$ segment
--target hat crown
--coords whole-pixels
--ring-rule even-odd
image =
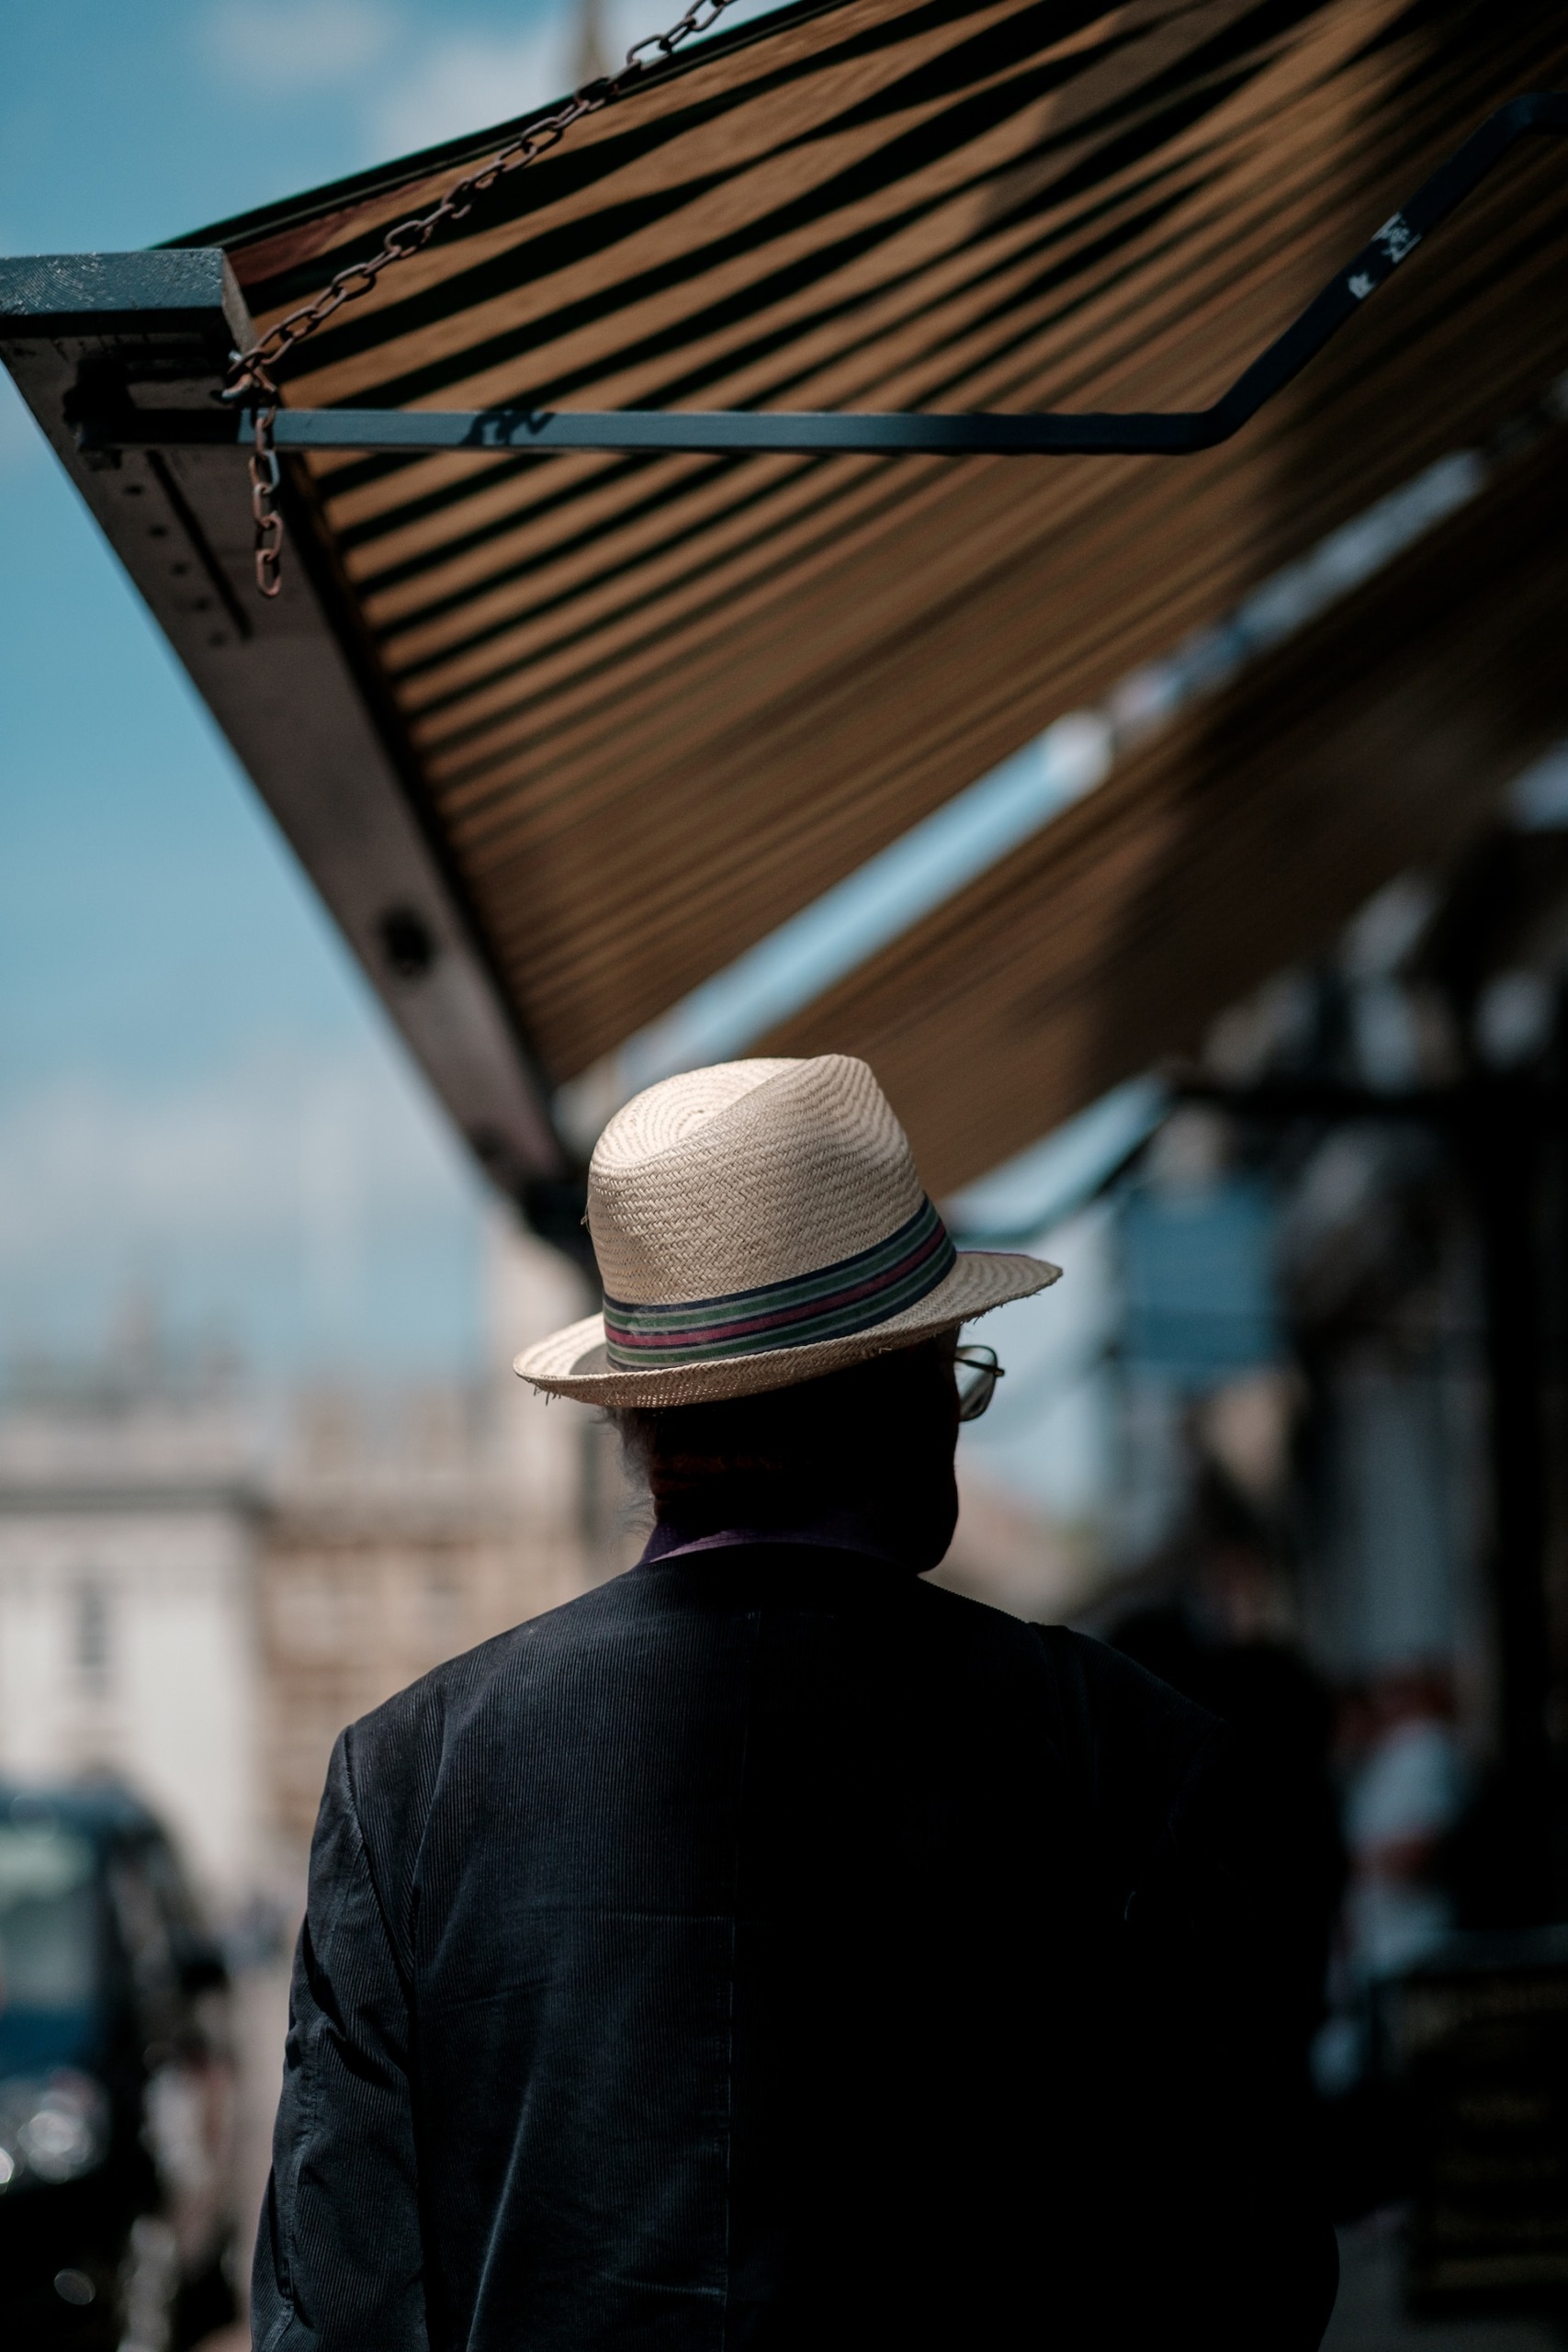
[[[804,1059],[758,1059],[723,1064],[665,1080],[633,1099],[608,1124],[592,1156],[589,1177],[589,1224],[607,1297],[642,1305],[672,1305],[751,1291],[837,1264],[886,1239],[925,1207],[925,1197],[907,1136],[869,1068],[856,1057],[834,1055]]]

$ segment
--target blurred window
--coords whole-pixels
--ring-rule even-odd
[[[1281,1360],[1282,1345],[1273,1277],[1274,1206],[1267,1187],[1246,1178],[1228,1179],[1167,1193],[1147,1190],[1134,1193],[1123,1215],[1122,1235],[1126,1306],[1125,1353],[1130,1368],[1182,1388],[1201,1390]]]
[[[98,1984],[99,1946],[95,1849],[87,1838],[61,1827],[0,1825],[0,2020],[16,2012],[59,2014],[90,2007]]]
[[[109,1598],[100,1584],[90,1582],[82,1586],[78,1592],[75,1634],[76,1663],[85,1682],[100,1688],[108,1681],[112,1664],[111,1621]]]

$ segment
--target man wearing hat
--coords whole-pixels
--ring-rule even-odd
[[[1126,1660],[1066,1630],[1031,1626],[920,1581],[952,1539],[957,1425],[987,1399],[995,1364],[956,1342],[964,1321],[1053,1283],[1058,1270],[1023,1256],[954,1251],[890,1107],[863,1063],[836,1056],[726,1064],[651,1088],[610,1122],[592,1158],[587,1216],[604,1286],[604,1309],[519,1358],[525,1379],[616,1413],[658,1514],[642,1560],[615,1581],[441,1668],[341,1736],[316,1835],[253,2309],[256,2346],[283,2352],[739,2352],[739,2347],[1212,2347],[1212,2352],[1311,2352],[1334,2299],[1334,2245],[1308,2194],[1304,2106],[1233,1836],[1221,1727]]]

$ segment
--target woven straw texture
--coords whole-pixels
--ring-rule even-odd
[[[885,1239],[919,1212],[926,1199],[906,1136],[867,1065],[852,1057],[831,1054],[806,1060],[754,1060],[721,1065],[670,1080],[635,1098],[606,1127],[590,1165],[588,1221],[607,1295],[626,1303],[669,1306],[725,1297],[829,1268]],[[1022,1255],[970,1252],[921,1300],[855,1334],[719,1360],[619,1371],[608,1363],[603,1317],[595,1314],[529,1349],[516,1359],[517,1373],[541,1389],[611,1405],[662,1406],[788,1386],[855,1361],[934,1334],[1055,1282],[1060,1270]]]

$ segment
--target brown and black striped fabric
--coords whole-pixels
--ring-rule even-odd
[[[758,1046],[767,1053],[820,1052],[824,1040],[870,1059],[896,1104],[917,1106],[921,1171],[940,1193],[1018,1150],[1127,1076],[1191,1049],[1214,1014],[1322,944],[1384,881],[1407,867],[1438,873],[1483,827],[1513,775],[1568,733],[1568,665],[1561,655],[1568,601],[1568,434],[1558,434],[1423,548],[1113,773],[1102,786]]]
[[[305,480],[341,582],[344,616],[384,680],[387,708],[524,1030],[554,1082],[575,1075],[1052,721],[1219,615],[1266,574],[1431,461],[1530,402],[1568,362],[1562,277],[1568,171],[1546,144],[1511,161],[1299,382],[1235,442],[1194,458],[346,457],[314,460]],[[1560,12],[1399,0],[844,1],[785,10],[682,57],[515,177],[298,353],[286,387],[291,403],[434,407],[1184,408],[1212,400],[1485,112],[1516,93],[1568,82],[1568,27]],[[944,1006],[970,960],[1012,936],[984,893],[970,927],[946,922],[905,963],[895,1098],[937,1183],[972,1173],[1112,1077],[1141,1035],[1094,1055],[1055,1052],[1051,989],[947,1031]],[[225,243],[260,323],[282,314],[496,142],[494,132],[184,241]],[[1377,860],[1357,857],[1292,921],[1290,860],[1259,871],[1225,986],[1247,980],[1275,939],[1339,919]],[[1037,944],[1158,847],[1155,820],[1142,845],[1058,875],[1048,859],[1017,862],[1019,936]],[[792,1044],[862,1049],[830,1004],[790,1026]],[[1116,993],[1117,972],[1092,959],[1082,985]],[[960,1116],[945,1076],[955,1052],[968,1072]]]

